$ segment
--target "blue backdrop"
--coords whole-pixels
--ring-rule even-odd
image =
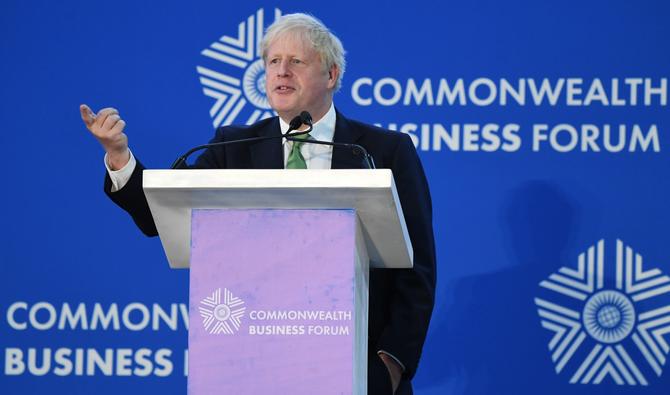
[[[244,76],[257,58],[254,45],[259,24],[268,25],[277,13],[307,11],[319,17],[341,38],[348,53],[348,69],[334,103],[347,116],[413,134],[432,190],[439,273],[436,307],[415,384],[417,394],[667,394],[670,383],[666,362],[670,339],[670,223],[667,136],[670,120],[667,103],[668,49],[670,6],[664,1],[480,1],[469,2],[321,3],[311,1],[165,2],[4,1],[0,7],[0,137],[5,169],[0,205],[4,210],[0,241],[0,346],[3,356],[0,390],[3,394],[74,393],[186,393],[184,355],[188,338],[183,314],[188,299],[188,272],[170,270],[158,239],[146,239],[102,193],[103,151],[81,123],[78,106],[117,107],[126,121],[131,147],[148,167],[165,168],[185,149],[210,139],[215,125],[225,122],[243,123],[266,113],[251,101],[255,87],[243,88]]]

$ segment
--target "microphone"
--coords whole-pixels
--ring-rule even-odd
[[[170,167],[170,169],[182,169],[186,168],[186,159],[192,154],[197,151],[209,148],[247,142],[253,142],[281,138],[287,138],[307,134],[313,130],[311,115],[306,111],[302,111],[299,115],[290,120],[288,131],[278,136],[263,136],[234,140],[224,141],[196,146],[197,147],[192,148],[175,160]],[[297,133],[290,133],[299,128],[304,124],[308,125],[308,129]]]
[[[294,120],[296,123],[301,122],[294,129],[300,128],[301,124],[307,124],[310,130],[286,136],[287,141],[299,141],[297,142],[325,145],[350,149],[354,155],[361,155],[363,158],[363,164],[366,169],[376,169],[373,157],[372,157],[362,145],[355,144],[331,142],[311,139],[297,139],[293,136],[297,136],[309,133],[312,129],[312,118],[308,111],[302,111],[299,116],[293,119],[291,125],[292,127]],[[298,122],[297,118],[301,118]]]
[[[338,147],[352,149],[352,153],[355,155],[361,155],[363,158],[363,164],[366,169],[375,169],[374,159],[362,145],[354,144],[332,142],[310,139],[298,139],[293,136],[303,135],[309,133],[312,129],[312,118],[308,111],[302,111],[299,116],[295,117],[291,122],[290,126],[293,126],[293,122],[295,121],[297,125],[295,129],[299,128],[303,123],[309,126],[308,132],[306,131],[289,135],[287,134],[286,139],[289,141],[296,141],[304,143],[308,143],[324,145],[328,145],[334,147]]]
[[[296,130],[300,128],[304,124],[305,124],[311,127],[312,125],[312,118],[310,113],[306,111],[302,111],[299,115],[293,118],[289,124],[289,128],[287,132],[292,130]],[[299,133],[304,135],[304,132]]]
[[[342,143],[336,142],[332,142],[310,139],[299,139],[292,137],[300,134],[295,134],[285,137],[289,141],[296,141],[304,143],[309,143],[323,145],[328,145],[330,146],[351,149],[354,156],[362,155],[364,168],[371,169],[376,169],[375,163],[373,158],[364,147],[358,144]]]
[[[312,126],[312,117],[310,113],[306,111],[302,111],[299,116],[302,123],[307,125]]]

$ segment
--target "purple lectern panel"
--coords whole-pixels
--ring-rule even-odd
[[[221,394],[352,394],[354,361],[354,266],[356,218],[354,210],[193,210],[190,282],[189,370],[188,391],[190,395]]]

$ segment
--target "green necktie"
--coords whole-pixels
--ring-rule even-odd
[[[304,158],[300,151],[301,146],[304,144],[304,141],[292,141],[292,147],[288,157],[286,165],[286,169],[305,169],[307,168],[305,159]],[[306,140],[312,137],[308,134],[303,135],[295,136],[296,139]]]

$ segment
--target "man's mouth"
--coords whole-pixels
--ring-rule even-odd
[[[293,87],[285,85],[278,85],[274,90],[278,92],[288,92],[296,90]]]

